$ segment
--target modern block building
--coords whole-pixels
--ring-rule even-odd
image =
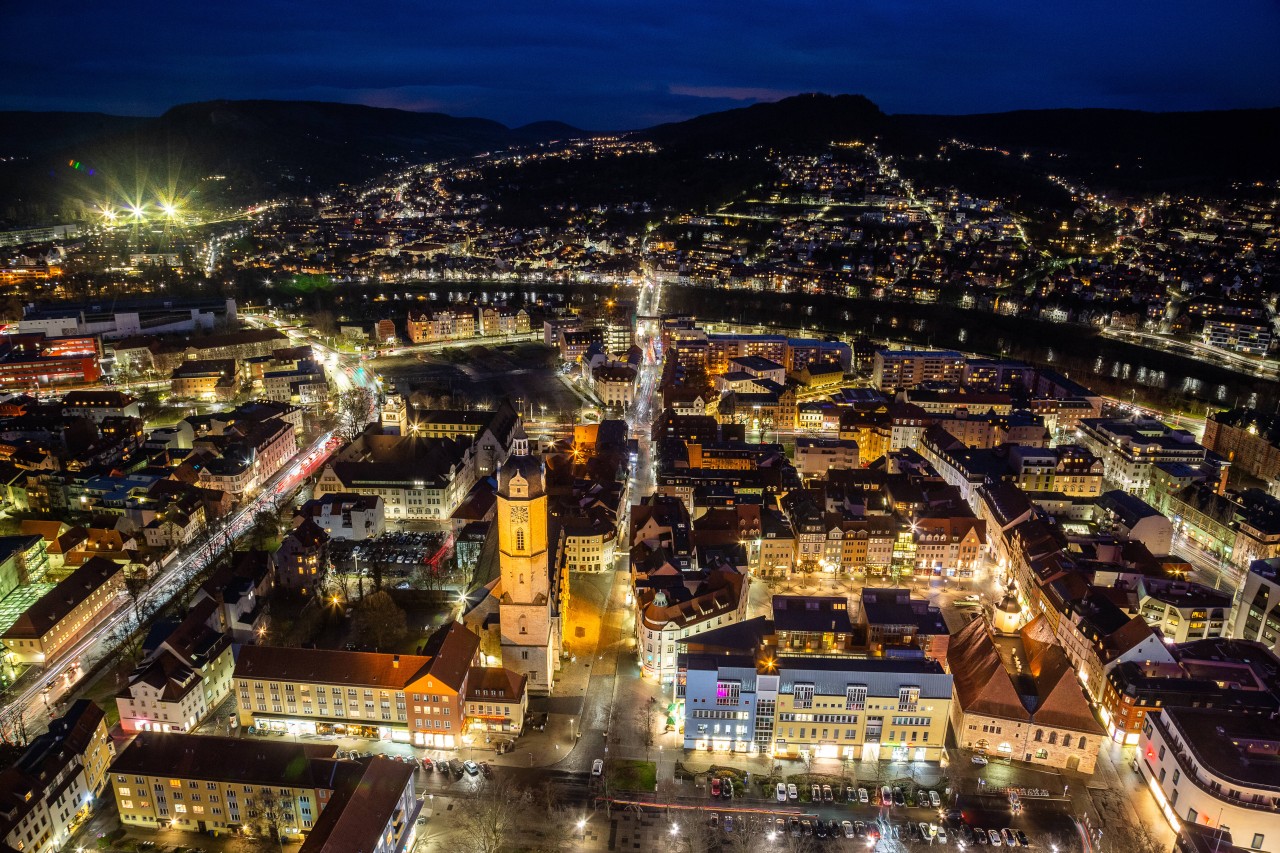
[[[861,760],[939,761],[943,753],[953,681],[938,662],[923,660],[867,660],[848,657],[800,657],[783,655],[757,660],[754,655],[693,653],[682,656],[685,749],[760,753],[791,757],[837,758]]]
[[[1184,708],[1166,708],[1146,718],[1134,765],[1148,785],[1169,822],[1175,827],[1190,824],[1229,831],[1237,846],[1259,851],[1280,851],[1280,739],[1273,719],[1268,716],[1234,714],[1216,710]]]

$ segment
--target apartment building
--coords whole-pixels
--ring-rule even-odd
[[[1195,466],[1205,462],[1206,451],[1188,431],[1169,428],[1158,420],[1136,416],[1128,419],[1089,418],[1080,420],[1078,435],[1080,443],[1089,451],[1103,460],[1105,480],[1116,488],[1135,494],[1145,495],[1151,483],[1153,465],[1160,463],[1181,463]]]
[[[860,467],[859,448],[855,440],[829,438],[796,437],[795,454],[794,464],[802,477],[825,477],[828,471],[833,468],[844,469]]]
[[[90,700],[82,699],[73,703],[66,713],[52,721],[47,732],[33,739],[11,766],[0,772],[0,836],[7,850],[29,853],[51,853],[64,849],[70,838],[72,827],[93,811],[103,790],[114,751],[103,711]]]
[[[171,829],[220,834],[262,834],[257,818],[265,809],[278,813],[282,836],[295,838],[308,832],[327,805],[333,790],[331,779],[339,763],[333,759],[338,749],[333,745],[143,731],[110,764],[110,781],[122,825],[148,829]]]
[[[962,382],[965,370],[965,359],[959,352],[942,350],[886,350],[878,350],[874,356],[871,381],[874,388],[890,392],[900,388],[910,389],[927,382],[958,384]]]
[[[99,557],[93,557],[32,604],[2,636],[10,662],[40,665],[56,658],[63,649],[93,629],[113,610],[124,587],[124,565]]]
[[[404,742],[423,747],[456,748],[465,732],[465,704],[471,667],[476,664],[480,639],[458,622],[436,631],[419,655],[245,646],[235,666],[234,683],[240,724],[263,729],[311,734],[334,734]]]

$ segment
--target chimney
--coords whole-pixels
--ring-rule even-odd
[[[399,655],[393,655],[392,665],[393,669],[398,669],[400,664],[400,659]]]

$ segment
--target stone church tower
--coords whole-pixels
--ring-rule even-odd
[[[503,666],[528,676],[527,687],[530,693],[547,694],[552,689],[560,651],[560,635],[549,562],[548,537],[548,503],[541,460],[535,457],[514,455],[498,470],[497,521],[502,594],[499,603],[499,613]]]

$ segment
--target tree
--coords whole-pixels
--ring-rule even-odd
[[[456,801],[459,807],[455,811],[455,833],[460,836],[461,848],[472,853],[499,853],[521,823],[521,819],[530,809],[534,799],[529,791],[512,784],[500,775],[486,782],[474,796]]]
[[[647,761],[656,740],[656,728],[659,717],[659,708],[656,698],[650,697],[645,703],[634,707],[635,723],[642,743],[645,748]]]
[[[389,648],[400,641],[407,633],[407,616],[395,603],[386,591],[378,591],[365,598],[357,604],[353,617],[353,627],[357,635],[377,649]]]
[[[15,702],[7,708],[0,712],[0,742],[10,747],[26,747],[28,739],[24,715]]]
[[[296,806],[293,797],[280,789],[262,787],[247,797],[245,804],[247,818],[246,823],[256,837],[283,852],[284,833],[289,828],[298,825],[294,812]]]
[[[354,386],[338,393],[335,402],[336,425],[335,430],[339,437],[348,443],[355,441],[362,433],[365,427],[369,423],[374,405],[373,393],[367,388],[362,386]]]
[[[710,853],[719,849],[722,834],[710,825],[708,814],[701,809],[682,809],[672,817],[670,832],[672,843],[670,849],[682,853]]]

